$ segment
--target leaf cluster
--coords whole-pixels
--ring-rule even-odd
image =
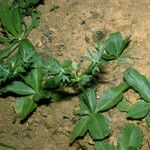
[[[82,91],[80,102],[80,111],[75,114],[80,115],[80,120],[76,124],[71,139],[72,144],[76,138],[84,136],[88,132],[94,140],[97,140],[96,149],[114,149],[113,145],[108,144],[101,141],[111,134],[111,129],[108,118],[103,115],[104,112],[116,106],[121,110],[128,112],[128,117],[134,119],[140,119],[145,117],[149,127],[150,125],[150,83],[148,79],[132,67],[127,69],[124,74],[125,83],[123,81],[120,85],[111,88],[102,95],[98,101],[96,95],[95,90],[88,86],[91,86],[91,82],[94,78],[96,73],[101,72],[101,65],[113,60],[118,59],[118,64],[122,63],[124,58],[131,57],[125,50],[130,41],[130,37],[123,39],[120,33],[118,32],[110,34],[109,38],[102,44],[96,43],[94,46],[94,50],[87,48],[89,56],[83,56],[79,63],[70,60],[58,61],[53,55],[49,58],[48,62],[41,58],[36,49],[30,41],[28,37],[33,28],[35,28],[39,25],[40,13],[34,9],[41,0],[12,0],[8,1],[0,1],[0,24],[3,30],[0,38],[0,42],[5,46],[0,51],[0,94],[9,93],[14,94],[17,98],[14,108],[21,120],[25,120],[38,106],[43,99],[47,99],[53,101],[58,100],[60,96],[59,90],[68,86],[78,87],[78,90]],[[140,149],[142,138],[142,133],[140,129],[133,125],[127,125],[121,132],[118,139],[119,149]],[[123,94],[128,88],[132,88],[139,93],[142,99],[132,106],[129,105],[123,98]],[[91,63],[85,70],[81,70],[82,62],[86,60]],[[29,25],[25,22],[25,17],[29,15],[31,16],[31,21]],[[138,139],[135,143],[132,139],[137,137]]]

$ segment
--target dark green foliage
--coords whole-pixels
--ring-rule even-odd
[[[80,120],[76,124],[71,137],[71,144],[79,137],[83,137],[88,131],[92,138],[92,139],[96,141],[96,150],[102,149],[114,150],[114,146],[101,140],[103,140],[112,133],[108,120],[102,113],[116,106],[122,111],[128,112],[128,118],[137,119],[145,118],[147,125],[150,126],[150,84],[149,79],[142,75],[138,71],[131,67],[126,70],[124,74],[124,78],[126,82],[123,82],[117,86],[109,89],[102,95],[98,101],[97,100],[95,91],[91,86],[96,76],[101,70],[101,65],[107,63],[112,60],[117,59],[119,64],[125,63],[124,58],[130,58],[129,52],[124,51],[130,41],[130,37],[123,39],[120,33],[118,32],[111,34],[109,38],[102,44],[96,43],[94,46],[94,50],[87,48],[89,56],[83,56],[79,63],[69,60],[59,61],[53,56],[50,57],[48,62],[39,56],[35,48],[28,38],[31,31],[39,25],[40,17],[40,12],[34,9],[42,1],[38,0],[16,0],[4,1],[0,0],[0,16],[1,28],[3,29],[2,36],[0,39],[0,43],[3,43],[4,47],[0,50],[0,94],[14,94],[17,99],[16,99],[14,108],[20,119],[25,120],[38,106],[43,99],[48,100],[48,102],[54,102],[61,98],[65,95],[63,90],[67,87],[73,87],[75,93],[82,92],[80,102],[80,110],[76,114],[80,116]],[[142,140],[142,131],[134,125],[127,125],[120,133],[118,142],[120,150],[129,150],[133,149],[136,150],[140,149]],[[128,88],[132,88],[140,94],[143,99],[131,106],[123,99],[123,94]],[[83,61],[89,61],[89,65],[86,70],[81,69]],[[24,18],[26,16],[31,17],[31,23],[27,25]],[[60,7],[54,5],[50,11],[54,11]]]
[[[117,33],[112,33],[109,38],[109,39],[104,42],[104,45],[106,52],[103,57],[104,59],[108,60],[112,60],[118,58],[119,58],[119,57],[123,52],[130,41],[130,37],[129,37],[125,39],[124,40],[119,32],[115,32]]]
[[[71,143],[78,137],[84,136],[87,133],[85,132],[89,132],[91,136],[94,140],[98,140],[103,139],[109,135],[110,135],[111,131],[107,118],[102,115],[103,114],[97,113],[95,111],[97,105],[96,98],[96,94],[94,90],[94,89],[89,88],[85,90],[83,95],[81,96],[80,103],[80,110],[78,113],[79,116],[80,114],[80,119],[76,124],[73,132],[71,138]]]
[[[146,77],[138,72],[138,71],[131,67],[127,69],[124,74],[124,77],[128,84],[134,89],[138,92],[145,101],[150,102],[150,83]]]

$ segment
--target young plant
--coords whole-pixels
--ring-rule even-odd
[[[0,1],[0,16],[1,26],[3,30],[3,37],[0,37],[0,43],[6,43],[4,44],[6,47],[1,49],[0,52],[0,79],[0,84],[8,79],[12,78],[18,74],[20,72],[24,72],[25,69],[30,66],[33,61],[33,59],[36,60],[35,58],[37,54],[31,42],[27,39],[26,39],[33,28],[37,27],[39,23],[39,13],[35,11],[32,14],[32,21],[28,28],[26,24],[25,25],[24,17],[20,8],[16,6],[10,5],[11,4],[7,2],[9,1]]]
[[[122,83],[116,87],[114,87],[107,91],[103,94],[98,102],[97,102],[96,98],[96,94],[94,90],[95,89],[90,88],[86,89],[80,100],[80,110],[77,114],[80,116],[80,120],[77,122],[71,137],[71,144],[77,137],[81,137],[85,135],[88,131],[93,139],[94,140],[101,140],[105,138],[110,135],[111,131],[108,120],[101,113],[110,109],[116,105],[122,100],[123,96],[123,91],[127,89],[128,87],[129,86],[125,83]]]
[[[84,95],[82,95],[82,97],[80,101],[80,110],[78,113],[79,116],[80,114],[80,120],[77,122],[72,134],[70,143],[71,142],[72,144],[76,138],[79,137],[83,136],[86,134],[87,130],[95,141],[96,140],[103,139],[109,135],[110,135],[111,131],[108,120],[100,113],[96,113],[95,110],[97,104],[96,99],[96,94],[94,90],[89,88],[85,92],[84,90]]]
[[[39,22],[39,18],[40,16],[39,12],[35,11],[33,11],[31,15],[32,19],[31,23],[28,28],[27,26],[24,19],[24,15],[23,15],[21,10],[19,7],[15,6],[9,4],[8,1],[0,1],[0,18],[1,24],[3,29],[4,37],[0,37],[0,42],[3,43],[7,43],[10,45],[2,50],[1,51],[1,55],[0,60],[3,58],[8,56],[13,50],[17,48],[17,44],[23,39],[27,38],[32,29],[38,26]]]

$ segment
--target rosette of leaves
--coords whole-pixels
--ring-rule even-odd
[[[127,89],[128,87],[128,85],[124,82],[117,86],[110,89],[103,94],[98,102],[97,101],[96,94],[93,88],[89,88],[85,90],[83,95],[81,96],[80,103],[80,111],[75,114],[80,116],[80,120],[78,121],[77,122],[74,129],[72,133],[71,139],[71,143],[73,143],[75,139],[79,137],[83,137],[88,131],[93,139],[94,140],[101,140],[105,138],[110,135],[111,131],[111,128],[110,128],[108,119],[101,113],[110,109],[116,105],[122,100],[123,96],[123,91]]]

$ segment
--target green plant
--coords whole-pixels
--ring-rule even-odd
[[[145,117],[146,117],[146,121],[148,124],[149,127],[150,117],[149,119],[150,109],[150,83],[146,77],[138,72],[138,71],[133,68],[132,69],[131,67],[127,69],[124,74],[124,77],[127,82],[133,89],[139,93],[142,99],[143,100],[140,100],[133,105],[128,112],[127,116],[130,118],[135,119],[141,119]]]
[[[32,29],[38,26],[39,22],[39,14],[37,11],[33,11],[32,14],[32,20],[31,25],[27,26],[24,20],[24,17],[19,7],[15,7],[6,1],[2,1],[1,3],[0,1],[0,16],[1,26],[3,30],[3,37],[0,37],[0,43],[4,43],[5,47],[4,48],[0,50],[0,83],[1,83],[18,75],[18,73],[24,72],[26,68],[30,67],[34,60],[36,60],[37,54],[34,47],[30,41],[27,38]]]
[[[101,65],[109,62],[109,61],[117,59],[119,65],[120,64],[124,63],[124,59],[130,57],[130,54],[125,49],[128,45],[130,41],[130,37],[123,39],[120,33],[118,32],[110,34],[109,38],[102,44],[96,43],[94,46],[94,50],[87,48],[89,56],[83,56],[79,63],[70,60],[58,61],[54,56],[50,57],[48,61],[46,61],[37,53],[36,49],[30,41],[28,37],[33,28],[35,28],[39,25],[40,13],[34,9],[41,0],[12,0],[8,1],[0,1],[0,20],[3,31],[0,38],[0,43],[3,43],[4,47],[0,51],[0,94],[6,93],[11,95],[15,94],[16,99],[14,108],[20,119],[25,120],[38,106],[43,99],[53,102],[61,98],[61,94],[66,87],[73,87],[75,93],[81,92],[80,107],[80,111],[75,114],[80,116],[80,120],[76,124],[70,140],[71,144],[78,138],[84,136],[88,131],[91,136],[96,142],[96,149],[108,149],[113,150],[114,146],[103,141],[107,137],[111,135],[111,130],[108,119],[102,113],[116,106],[122,111],[128,112],[128,118],[137,119],[145,118],[148,126],[150,126],[150,83],[148,79],[133,68],[129,68],[125,71],[124,76],[125,82],[123,82],[117,86],[109,89],[102,95],[98,101],[97,100],[95,91],[92,87],[92,82],[95,78],[97,73],[101,71]],[[118,143],[120,150],[125,149],[140,149],[142,138],[142,133],[140,129],[133,125],[129,125],[120,132]],[[128,88],[132,88],[139,93],[142,99],[137,102],[133,106],[129,105],[127,101],[123,99],[123,94]],[[89,61],[90,65],[85,70],[81,69],[82,63],[84,61]],[[25,16],[31,17],[31,22],[29,25],[25,20]],[[138,137],[138,140],[134,144],[133,137]],[[58,8],[54,7],[54,11]]]
[[[97,101],[95,90],[90,88],[85,90],[80,100],[80,111],[75,114],[78,114],[80,116],[80,120],[77,122],[71,137],[71,144],[77,137],[84,136],[87,131],[88,131],[94,140],[99,140],[103,139],[107,136],[110,135],[111,131],[108,120],[102,115],[102,112],[106,111],[110,109],[116,105],[122,100],[123,96],[123,91],[127,89],[128,87],[128,85],[124,82],[117,86],[110,89],[103,94],[98,102],[95,101]]]

